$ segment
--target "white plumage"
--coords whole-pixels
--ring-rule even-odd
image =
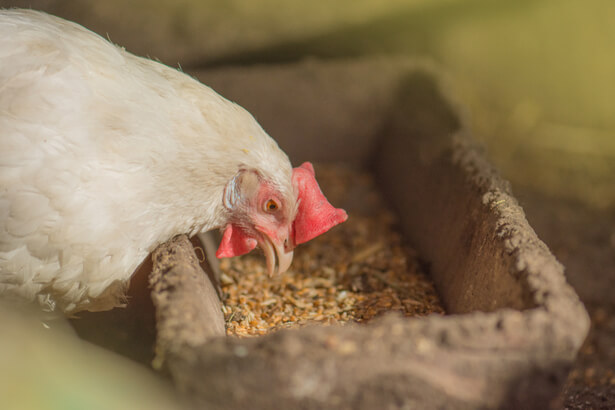
[[[131,273],[157,245],[180,233],[192,234],[226,226],[234,220],[237,226],[248,225],[244,220],[234,219],[232,206],[224,203],[225,190],[234,189],[238,173],[250,171],[274,190],[285,208],[278,220],[294,219],[297,194],[292,182],[293,171],[287,157],[246,111],[185,74],[156,62],[132,55],[79,25],[39,12],[27,10],[1,10],[0,15],[0,293],[39,300],[42,304],[68,312],[109,309],[119,304]]]

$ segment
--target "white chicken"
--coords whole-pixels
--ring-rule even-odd
[[[154,61],[134,56],[81,26],[44,13],[30,10],[0,10],[0,293],[38,301],[47,308],[72,313],[82,310],[107,310],[121,304],[128,281],[139,264],[159,244],[182,232],[191,235],[218,228],[224,230],[217,257],[229,257],[244,254],[259,246],[265,253],[270,274],[276,270],[283,273],[291,264],[294,246],[321,234],[348,217],[345,212],[330,205],[320,191],[309,162],[293,170],[287,157],[247,111],[185,74]]]

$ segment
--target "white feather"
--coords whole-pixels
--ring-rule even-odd
[[[136,268],[157,245],[180,233],[195,233],[223,226],[227,215],[222,203],[224,187],[240,169],[255,169],[291,196],[291,166],[286,156],[247,112],[186,75],[156,62],[134,56],[80,26],[46,14],[29,10],[1,10],[0,15],[0,293],[13,294],[70,312],[108,309],[121,303],[125,285]]]

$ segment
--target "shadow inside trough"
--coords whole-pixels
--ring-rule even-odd
[[[497,235],[492,229],[496,215],[485,206],[485,196],[467,189],[476,170],[463,168],[461,153],[468,150],[459,115],[444,98],[433,78],[424,72],[414,72],[402,78],[384,132],[385,138],[379,146],[372,165],[381,187],[400,217],[403,231],[407,239],[430,266],[430,273],[449,313],[461,313],[479,310],[487,312],[502,308],[527,309],[534,306],[524,280],[511,274],[499,245]],[[484,161],[485,169],[494,180],[498,180],[496,171]],[[433,222],[428,215],[439,215],[441,219]],[[504,184],[502,188],[509,193],[508,185]]]

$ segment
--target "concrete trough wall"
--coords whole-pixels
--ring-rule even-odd
[[[428,64],[395,60],[365,60],[328,63],[306,62],[280,67],[249,67],[196,73],[203,82],[249,109],[296,163],[303,161],[344,161],[372,169],[388,199],[399,214],[404,233],[425,260],[450,315],[408,319],[391,315],[366,326],[316,327],[282,331],[255,339],[194,338],[193,321],[174,322],[163,348],[164,361],[179,388],[194,408],[255,409],[288,408],[316,409],[489,408],[547,408],[563,383],[568,369],[586,335],[590,323],[585,310],[565,280],[562,267],[533,232],[506,182],[502,181],[472,141],[470,131],[441,74]],[[166,324],[158,321],[159,332]]]

